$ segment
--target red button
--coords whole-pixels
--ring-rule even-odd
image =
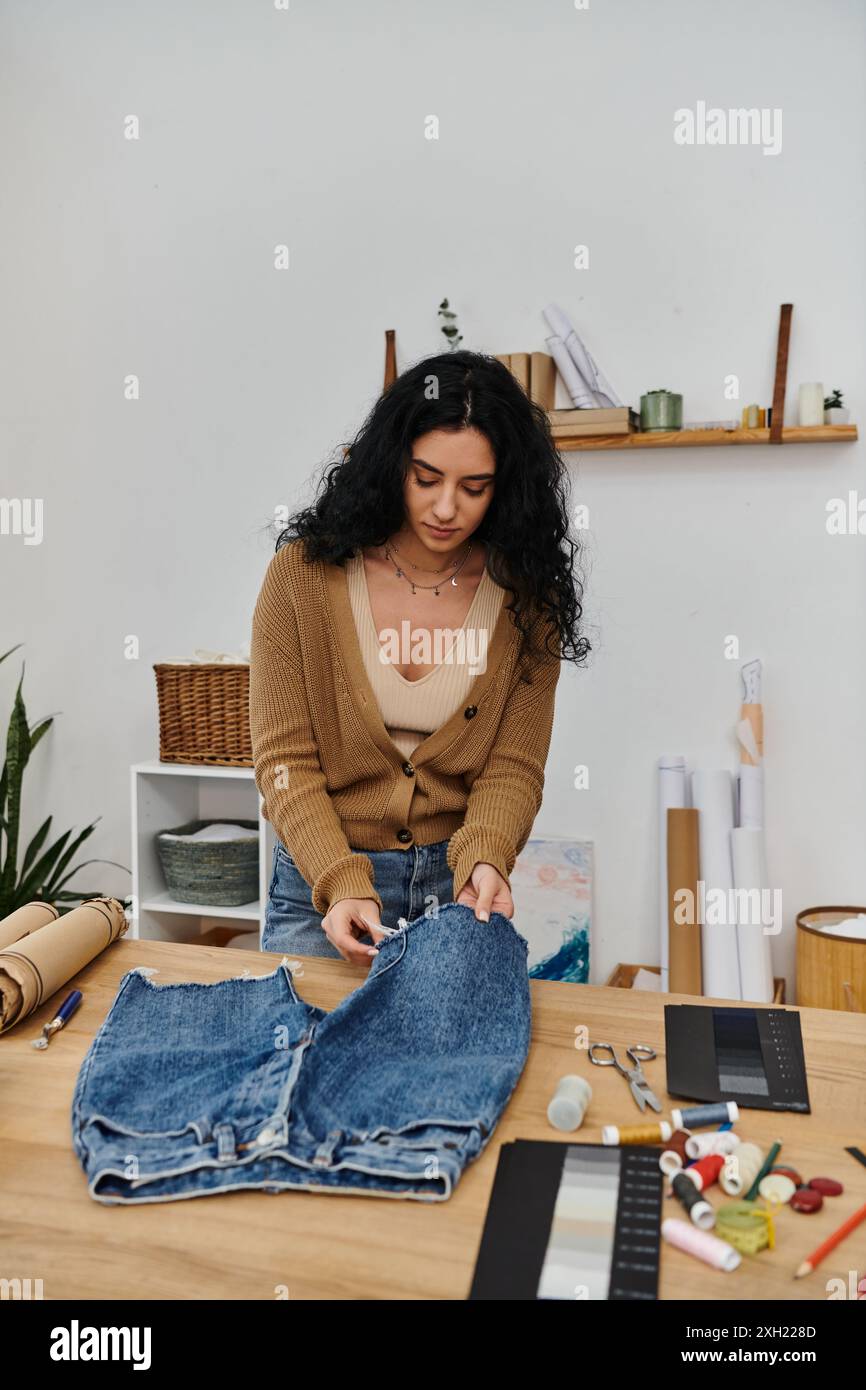
[[[807,1186],[825,1196],[837,1196],[843,1193],[843,1185],[839,1182],[830,1178],[822,1177],[816,1177],[811,1180]]]
[[[819,1191],[806,1187],[800,1187],[792,1196],[790,1200],[790,1207],[796,1211],[809,1214],[818,1211],[823,1205],[823,1198]]]
[[[803,1185],[803,1180],[800,1174],[794,1168],[783,1165],[779,1165],[771,1168],[769,1172],[783,1174],[791,1179],[798,1187]]]

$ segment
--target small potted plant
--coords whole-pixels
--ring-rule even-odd
[[[441,331],[448,342],[450,350],[456,350],[462,340],[457,324],[457,315],[449,307],[449,302],[447,298],[443,298],[438,309],[438,315],[442,318]]]
[[[838,389],[834,389],[832,395],[824,398],[824,421],[826,425],[840,425],[848,423],[850,412],[843,404],[843,393]]]

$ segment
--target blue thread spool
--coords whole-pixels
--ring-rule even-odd
[[[736,1102],[729,1101],[684,1109],[675,1109],[671,1111],[674,1129],[690,1129],[722,1124],[736,1121],[739,1117],[739,1109]]]

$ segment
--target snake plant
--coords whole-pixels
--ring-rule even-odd
[[[55,905],[61,914],[70,910],[72,904],[104,894],[66,889],[65,885],[84,865],[92,863],[114,863],[106,860],[86,860],[69,868],[69,864],[79,847],[92,833],[100,817],[71,839],[72,830],[68,830],[50,846],[45,848],[53,819],[49,815],[38,829],[27,847],[19,870],[18,863],[18,846],[24,773],[32,753],[53,723],[53,715],[29,726],[22,692],[24,665],[16,692],[7,733],[5,758],[0,783],[0,919],[31,901],[47,901]],[[17,650],[17,646],[0,655],[0,663]]]

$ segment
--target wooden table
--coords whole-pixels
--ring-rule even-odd
[[[106,1015],[123,974],[136,965],[157,967],[160,982],[213,981],[243,973],[270,974],[279,959],[275,954],[125,939],[107,950],[69,985],[82,988],[85,999],[71,1022],[42,1053],[29,1046],[64,996],[59,995],[0,1039],[2,1205],[0,1209],[1,1278],[42,1278],[45,1299],[465,1299],[469,1289],[500,1143],[517,1137],[600,1142],[602,1123],[635,1123],[640,1116],[624,1081],[613,1069],[596,1067],[574,1046],[575,1030],[586,1025],[590,1041],[648,1042],[660,1053],[646,1071],[668,1114],[673,1103],[664,1090],[664,1002],[699,1002],[689,996],[532,981],[533,1040],[524,1074],[484,1154],[465,1170],[451,1199],[436,1204],[296,1191],[274,1195],[256,1191],[133,1206],[103,1206],[91,1198],[71,1143],[69,1102],[86,1049]],[[844,1151],[847,1144],[866,1150],[866,1015],[801,1008],[812,1115],[745,1110],[736,1130],[766,1150],[776,1137],[784,1140],[780,1158],[808,1177],[833,1175],[844,1183],[846,1192],[809,1217],[784,1209],[777,1219],[777,1249],[744,1260],[737,1271],[724,1275],[663,1244],[660,1295],[666,1299],[827,1299],[826,1280],[866,1274],[866,1222],[808,1277],[794,1282],[793,1270],[816,1245],[866,1200],[866,1168]],[[363,979],[363,970],[343,962],[303,957],[297,988],[305,1000],[329,1010]],[[547,1123],[546,1106],[559,1078],[568,1071],[589,1077],[594,1095],[583,1127],[572,1136],[561,1135]],[[664,1215],[684,1214],[672,1197],[665,1201]]]

